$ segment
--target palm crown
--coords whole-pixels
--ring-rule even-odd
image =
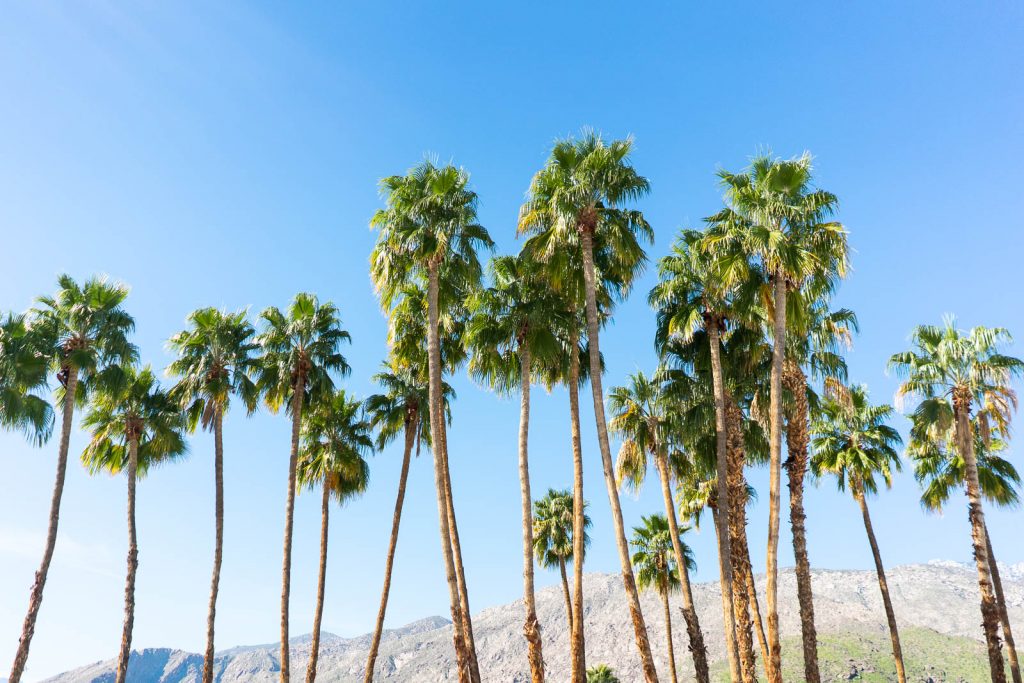
[[[383,391],[372,395],[365,400],[365,406],[372,428],[377,431],[376,446],[380,451],[403,431],[412,411],[417,412],[418,442],[430,446],[429,420],[423,419],[423,414],[429,401],[427,380],[421,366],[415,366],[392,359],[381,364],[381,371],[374,375],[373,380]],[[451,418],[450,401],[455,398],[455,392],[447,382],[442,382],[442,390],[444,397],[444,411],[449,425]]]
[[[36,445],[41,445],[49,439],[54,425],[54,415],[52,407],[48,401],[37,393],[46,387],[48,366],[45,346],[39,334],[28,326],[24,315],[10,314],[0,322],[0,426],[20,431]]]
[[[631,543],[634,548],[632,561],[637,570],[636,577],[638,586],[642,589],[653,589],[661,595],[674,590],[680,585],[679,573],[675,561],[672,540],[668,522],[665,516],[659,513],[642,517],[640,526],[635,527]],[[695,568],[692,551],[682,540],[682,536],[689,527],[680,527],[680,539],[687,568],[691,570]]]
[[[297,473],[299,484],[311,489],[321,486],[326,487],[330,496],[341,502],[365,491],[369,482],[369,467],[364,456],[373,452],[372,426],[365,416],[361,402],[348,396],[342,389],[332,395],[324,397],[306,409],[303,416],[302,441]]]
[[[560,562],[570,563],[573,559],[573,496],[571,490],[559,490],[549,489],[544,497],[534,501],[533,510],[534,553],[539,564],[546,568],[557,567]],[[590,542],[589,534],[585,531],[591,526],[591,518],[584,512],[584,548],[588,547]],[[584,511],[588,504],[584,500]]]
[[[629,376],[629,386],[617,386],[610,390],[608,399],[611,415],[610,428],[623,439],[616,463],[617,475],[620,481],[626,483],[635,490],[641,487],[646,474],[649,454],[658,457],[667,453],[669,440],[675,437],[673,431],[677,425],[673,419],[676,407],[669,404],[659,372],[652,378],[639,371]]]

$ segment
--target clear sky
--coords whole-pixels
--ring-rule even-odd
[[[905,348],[911,327],[955,312],[964,324],[1004,325],[1024,338],[1020,277],[1024,135],[1024,8],[1008,1],[977,4],[931,1],[891,3],[646,3],[629,9],[622,3],[329,3],[317,5],[212,3],[6,2],[0,10],[0,310],[24,309],[65,271],[79,278],[102,272],[128,283],[142,359],[161,369],[170,361],[164,343],[194,308],[282,306],[301,289],[337,302],[354,343],[345,351],[354,371],[343,386],[363,397],[385,352],[385,325],[366,273],[379,177],[404,171],[430,153],[467,167],[480,197],[480,214],[502,253],[517,250],[514,222],[531,174],[542,164],[553,140],[590,124],[611,136],[636,135],[635,163],[654,188],[642,205],[657,234],[652,259],[665,253],[678,227],[693,226],[721,205],[714,170],[739,169],[759,150],[815,154],[819,184],[839,195],[854,252],[852,273],[838,300],[857,311],[863,328],[849,357],[853,380],[868,383],[876,401],[891,400],[896,381],[883,372],[888,355]],[[55,557],[30,659],[30,680],[115,655],[120,638],[125,543],[125,481],[86,473],[77,460],[87,438],[75,431]],[[273,641],[277,634],[281,542],[289,433],[285,416],[235,412],[226,419],[226,547],[217,628],[220,647]],[[153,471],[137,490],[140,549],[135,645],[202,649],[213,540],[212,438],[195,436],[189,460]],[[521,592],[519,494],[516,465],[517,401],[491,396],[460,375],[450,440],[455,495],[474,609],[515,600]],[[10,666],[45,532],[57,443],[33,450],[17,434],[0,435],[0,675]],[[372,629],[401,454],[393,447],[373,458],[371,490],[333,515],[324,629],[348,636]],[[447,611],[430,462],[422,457],[412,468],[388,617],[390,626]],[[971,558],[965,506],[958,498],[944,517],[923,514],[913,476],[905,474],[872,505],[880,545],[888,564]],[[815,568],[869,568],[871,559],[855,503],[825,485],[807,494],[810,559]],[[653,315],[644,302],[653,277],[650,269],[603,337],[610,387],[635,370],[653,368]],[[531,451],[534,492],[572,482],[566,396],[535,396]],[[297,501],[291,632],[308,632],[312,620],[319,531],[319,497],[306,494]],[[585,477],[595,529],[588,570],[618,570],[589,403],[584,401]],[[1019,511],[991,511],[989,524],[1002,561],[1024,562]],[[712,532],[692,535],[701,582],[717,578]],[[652,486],[639,497],[623,496],[628,525],[661,506]],[[762,567],[767,513],[763,502],[753,510],[750,531],[755,566]],[[793,563],[784,514],[781,561]],[[755,470],[751,479],[767,501],[766,473]],[[557,576],[540,571],[540,584],[553,584]]]

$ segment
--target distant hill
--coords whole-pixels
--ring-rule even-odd
[[[893,568],[889,572],[890,587],[902,633],[909,680],[918,681],[979,681],[987,679],[980,627],[975,569],[949,561]],[[889,641],[874,571],[815,571],[813,579],[823,681],[894,681]],[[413,683],[455,680],[449,620],[433,616],[385,633],[378,658],[378,680]],[[603,662],[614,668],[624,682],[642,680],[620,579],[617,575],[588,574],[585,578],[588,664]],[[494,683],[529,682],[525,642],[521,635],[522,603],[518,602],[487,609],[474,616],[474,629],[483,679]],[[201,656],[171,649],[150,649],[132,653],[129,683],[192,683],[200,680]],[[277,645],[235,647],[217,654],[217,680],[226,683],[271,683],[278,680]],[[545,658],[552,681],[563,681],[568,668],[568,638],[561,587],[548,587],[538,593],[538,613],[543,629]],[[323,634],[318,680],[342,683],[361,680],[370,635],[351,638]],[[800,680],[799,616],[793,572],[785,569],[780,574],[780,621],[784,638],[784,667],[791,672],[786,680]],[[719,680],[725,680],[721,605],[716,583],[695,585],[695,601]],[[653,595],[644,595],[643,606],[659,670],[667,671],[662,610]],[[1023,564],[1003,569],[1006,595],[1013,623],[1024,624],[1024,568]],[[105,683],[114,680],[114,660],[89,665],[50,679],[45,683]],[[680,613],[673,611],[677,663],[682,678],[693,676]],[[310,651],[308,635],[291,640],[293,672],[301,676]]]

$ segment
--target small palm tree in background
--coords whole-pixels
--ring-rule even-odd
[[[573,532],[574,520],[574,502],[571,490],[559,490],[549,489],[546,496],[533,502],[533,549],[537,562],[543,567],[549,569],[558,568],[560,573],[567,614],[567,623],[571,632],[574,619],[566,567],[574,558]],[[589,546],[590,539],[586,531],[591,525],[591,518],[585,513],[583,547]],[[583,506],[585,510],[588,504],[585,500]]]
[[[33,445],[40,446],[47,442],[52,433],[54,421],[54,412],[49,402],[38,394],[46,388],[49,367],[44,340],[28,326],[25,316],[21,314],[8,314],[0,323],[0,427],[9,430],[20,431]]]
[[[310,653],[306,675],[306,683],[313,683],[316,678],[325,590],[328,542],[330,500],[342,503],[365,492],[369,482],[369,467],[364,456],[373,452],[372,426],[365,416],[362,403],[347,396],[342,389],[334,393],[321,396],[316,402],[309,405],[303,414],[300,458],[297,468],[298,485],[314,491],[318,486],[322,492],[322,510],[318,583]]]
[[[840,491],[849,490],[859,506],[873,556],[890,633],[898,683],[905,683],[906,676],[900,639],[882,560],[869,513],[866,496],[878,492],[876,477],[881,477],[887,488],[891,486],[892,471],[900,471],[901,466],[896,447],[903,442],[898,432],[887,423],[894,411],[890,405],[870,405],[866,387],[861,386],[845,391],[838,391],[821,403],[818,417],[813,426],[814,454],[811,461],[811,473],[816,478],[832,474]]]
[[[261,313],[265,328],[256,340],[262,350],[257,384],[268,407],[276,412],[283,404],[292,421],[291,447],[289,459],[282,575],[281,622],[281,682],[288,683],[290,675],[288,634],[291,558],[294,502],[303,410],[305,405],[314,405],[331,397],[334,390],[332,374],[347,375],[350,368],[340,349],[342,343],[350,341],[349,333],[342,329],[338,309],[331,302],[321,304],[313,294],[301,293],[295,296],[286,313],[275,307],[269,307]]]
[[[599,664],[586,670],[586,683],[619,683],[619,679],[615,675],[612,669],[605,664]]]
[[[31,591],[29,605],[9,678],[10,683],[19,683],[25,668],[47,577],[55,546],[75,406],[84,404],[91,392],[99,388],[114,385],[119,381],[122,366],[135,363],[137,350],[127,337],[134,330],[134,320],[121,306],[128,294],[127,287],[95,276],[81,285],[66,274],[58,279],[58,291],[52,296],[41,297],[29,316],[29,327],[38,337],[42,355],[60,383],[58,398],[62,405],[62,421],[56,474],[43,557]]]
[[[188,328],[170,337],[169,346],[178,356],[167,369],[170,375],[178,379],[170,394],[185,411],[189,430],[193,432],[199,427],[214,432],[215,536],[214,560],[207,614],[206,637],[202,676],[203,683],[212,683],[214,678],[215,634],[216,609],[223,553],[224,517],[224,477],[223,420],[233,397],[237,397],[251,415],[258,404],[258,391],[252,376],[256,362],[254,356],[259,350],[253,339],[255,332],[244,311],[230,313],[211,308],[203,308],[192,312],[187,318]]]
[[[127,679],[135,611],[135,585],[138,566],[138,549],[136,527],[136,483],[150,468],[184,455],[187,450],[184,434],[185,420],[178,404],[160,387],[149,365],[141,369],[126,365],[123,369],[123,377],[116,385],[98,389],[92,393],[90,407],[82,422],[82,427],[91,432],[91,440],[82,455],[82,461],[93,474],[103,471],[112,474],[125,473],[127,481],[128,548],[123,631],[117,666],[116,683],[123,683]]]

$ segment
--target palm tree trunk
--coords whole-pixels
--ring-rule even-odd
[[[540,628],[536,612],[534,584],[532,496],[531,491],[528,458],[528,441],[530,408],[531,358],[528,342],[524,340],[519,344],[519,357],[521,369],[521,406],[518,449],[519,460],[518,464],[521,492],[523,560],[524,606],[526,611],[523,632],[528,644],[528,659],[533,683],[544,683],[544,666]]]
[[[428,271],[428,331],[429,422],[434,441],[434,470],[438,504],[442,554],[445,563],[446,579],[448,584],[453,628],[453,641],[460,683],[470,681],[470,670],[464,635],[461,603],[453,556],[445,483],[446,476],[442,442],[439,438],[443,428],[443,396],[441,382],[441,367],[438,328],[438,266],[433,262]]]
[[[292,430],[288,477],[288,487],[286,499],[286,514],[283,549],[280,635],[280,677],[281,683],[288,683],[290,679],[289,638],[289,616],[290,578],[296,478],[304,388],[304,381],[299,377],[293,392],[292,405]]]
[[[985,525],[985,535],[986,545],[999,613],[1003,629],[1003,636],[1006,643],[1011,672],[1014,683],[1021,683],[1021,673],[1017,654],[1007,610],[997,561],[994,555],[988,529]]]
[[[127,508],[128,540],[127,571],[125,589],[125,606],[123,630],[115,683],[125,683],[129,664],[134,619],[136,574],[138,565],[138,551],[135,515],[136,488],[138,457],[138,436],[134,436],[129,439],[129,458],[127,474],[128,482]]]
[[[223,552],[224,510],[223,443],[223,411],[218,407],[214,419],[215,461],[215,552],[208,608],[206,642],[203,666],[203,683],[213,683],[214,676],[213,671],[215,651],[214,642],[216,609]]]
[[[73,366],[68,366],[63,409],[61,438],[59,446],[56,477],[51,501],[47,537],[43,557],[31,590],[29,605],[9,679],[9,683],[19,683],[25,668],[47,577],[56,542],[61,501],[65,479],[74,408],[74,401],[78,380],[78,369]]]
[[[760,612],[758,598],[751,564],[748,555],[744,569],[745,579],[749,602],[756,631],[758,638],[762,661],[767,661],[769,654],[769,649]]]
[[[716,316],[708,315],[705,327],[708,333],[711,360],[715,413],[717,490],[718,514],[715,521],[718,525],[720,582],[723,604],[723,623],[730,671],[733,681],[741,681],[741,670],[736,641],[736,631],[730,537],[728,532],[730,511],[728,491],[727,442],[724,382],[721,355],[719,321]]]
[[[306,675],[306,683],[313,683],[316,679],[324,601],[327,562],[329,517],[330,487],[326,479],[323,486],[322,501],[322,519],[320,545],[320,559],[317,589],[317,597],[311,641],[311,646]]]
[[[906,678],[902,650],[896,621],[883,564],[871,521],[864,493],[859,485],[855,485],[853,492],[861,510],[865,528],[871,548],[875,564],[884,607],[889,627],[898,683],[906,683]]]
[[[766,579],[767,636],[769,645],[769,657],[765,664],[768,683],[782,683],[781,668],[781,650],[777,602],[778,592],[778,558],[781,468],[782,406],[782,377],[785,349],[787,283],[783,274],[776,272],[773,277],[774,296],[773,311],[773,353],[770,380],[770,463],[769,522],[766,558]]]
[[[664,610],[664,615],[666,627],[666,631],[667,649],[670,673],[672,683],[677,683],[677,677],[675,661],[671,620],[668,591],[666,589],[662,594]],[[682,564],[680,567],[685,568]]]
[[[685,558],[680,539],[677,518],[671,490],[671,474],[668,467],[667,457],[663,452],[656,455],[664,505],[673,547],[673,551],[679,572],[683,597],[683,606],[682,611],[687,630],[690,651],[694,662],[697,683],[709,683],[709,671],[706,648],[694,604],[688,570],[685,563]],[[670,656],[673,680],[675,680],[674,659]],[[665,595],[667,617],[667,594]]]
[[[969,418],[971,397],[969,391],[956,387],[953,393],[953,404],[956,423],[956,437],[961,455],[964,459],[966,488],[969,502],[969,517],[972,529],[972,540],[979,580],[983,626],[987,647],[992,683],[1005,683],[1006,679],[999,635],[999,618],[993,591],[989,560],[985,538],[985,522],[981,499],[977,465],[973,448],[973,439]]]
[[[593,236],[589,229],[582,229],[582,250],[586,296],[586,312],[589,348],[590,378],[596,423],[605,481],[611,509],[624,586],[630,611],[636,642],[645,679],[649,683],[657,683],[657,673],[652,654],[632,568],[612,461],[604,405],[599,343],[599,325],[596,298],[596,278],[593,257]]]
[[[400,524],[413,447],[418,429],[419,415],[415,408],[410,410],[405,423],[405,438],[403,458],[388,550],[380,605],[367,661],[364,679],[364,683],[372,683],[376,659],[382,634],[389,593]]]
[[[736,632],[736,645],[740,662],[742,680],[746,683],[754,683],[756,679],[756,662],[754,657],[752,628],[746,575],[749,568],[749,551],[746,534],[746,513],[745,508],[747,493],[744,471],[745,454],[742,431],[742,414],[731,395],[726,392],[724,402],[725,414],[725,426],[727,435],[726,472],[730,509],[727,522],[733,573],[732,587]]]
[[[807,383],[803,372],[794,361],[786,359],[783,371],[783,383],[792,396],[794,402],[786,424],[786,436],[788,455],[785,465],[788,479],[791,529],[795,559],[795,569],[801,625],[805,679],[808,683],[820,683],[810,566],[807,550],[803,490],[808,463],[809,423],[809,407],[807,399]]]
[[[579,360],[578,349],[579,337],[575,322],[571,327],[569,343],[569,372],[568,389],[570,408],[571,439],[573,458],[573,574],[574,588],[571,625],[571,656],[572,660],[571,683],[586,683],[586,667],[583,604],[583,570],[585,546],[585,504],[583,488],[583,465],[581,439],[579,399]],[[571,314],[574,322],[576,318],[574,310]]]
[[[567,624],[571,634],[573,623],[573,611],[570,592],[565,563],[565,559],[559,558],[559,566],[565,603],[567,616]]]

